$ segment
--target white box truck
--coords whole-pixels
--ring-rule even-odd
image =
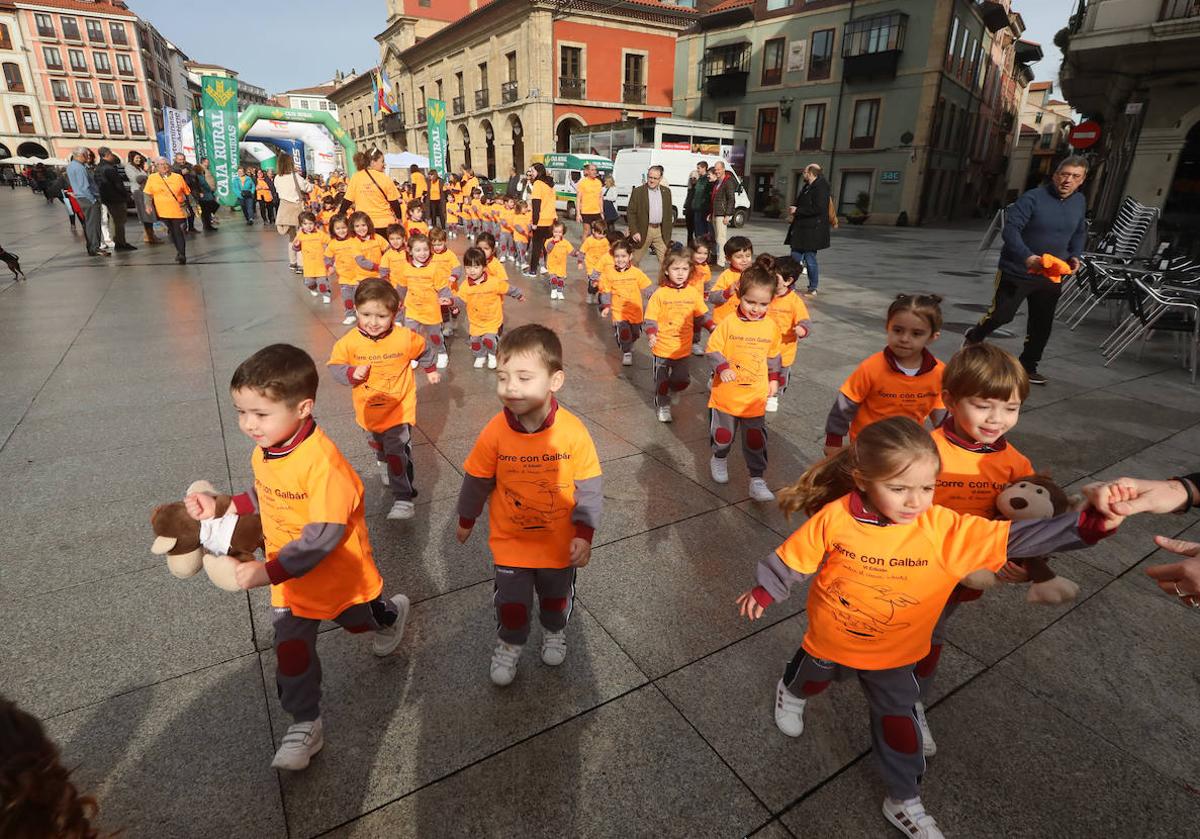
[[[690,177],[701,160],[711,165],[721,158],[717,155],[706,155],[682,150],[648,149],[625,149],[617,152],[612,172],[617,188],[616,206],[619,213],[625,214],[632,189],[645,182],[645,175],[649,167],[655,165],[662,166],[664,171],[664,184],[670,188],[677,217],[682,221]],[[735,210],[729,225],[736,228],[744,225],[750,212],[750,201],[742,182],[726,161],[727,170],[734,180],[735,190]]]

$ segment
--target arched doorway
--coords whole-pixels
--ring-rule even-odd
[[[482,125],[485,141],[485,162],[486,176],[492,180],[496,179],[495,137],[492,125],[489,120],[483,120]]]
[[[512,155],[513,165],[518,173],[525,171],[524,151],[523,127],[518,116],[514,114],[509,117],[511,130],[512,142]]]
[[[462,165],[473,169],[471,150],[471,138],[467,127],[465,124],[460,127],[462,138],[464,159]]]
[[[570,151],[570,135],[573,130],[582,128],[584,124],[578,119],[572,117],[568,117],[561,120],[556,129],[556,152],[565,153]]]
[[[1174,246],[1193,256],[1200,252],[1200,236],[1197,232],[1200,221],[1200,121],[1189,130],[1182,148],[1168,194],[1164,203],[1160,231],[1171,240]]]
[[[17,157],[30,157],[44,159],[51,157],[48,150],[39,143],[31,142],[26,142],[17,147]]]

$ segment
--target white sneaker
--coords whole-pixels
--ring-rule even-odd
[[[481,369],[484,367],[487,360],[484,356],[480,356],[475,359],[472,366],[476,369]]]
[[[287,730],[271,764],[272,768],[296,771],[306,768],[309,764],[312,757],[320,751],[323,746],[323,729],[322,722],[320,718],[310,722],[300,722],[292,724]]]
[[[322,301],[324,304],[328,304],[331,302],[331,298],[329,294],[326,294],[322,295]]]
[[[937,747],[927,720],[924,706],[922,702],[917,702],[914,707],[916,718],[922,734],[923,746],[923,756],[930,757],[936,755]]]
[[[517,666],[523,647],[518,645],[511,645],[499,640],[493,653],[490,669],[491,681],[498,686],[507,686],[514,680],[517,670]]]
[[[769,396],[766,401],[766,412],[778,412],[778,396]]]
[[[664,406],[657,408],[656,414],[659,422],[668,423],[673,421],[673,418],[670,406]]]
[[[749,493],[752,500],[765,503],[770,502],[775,500],[775,496],[769,489],[764,479],[752,477],[749,482]]]
[[[781,732],[790,737],[800,737],[804,728],[803,714],[807,700],[796,696],[786,689],[782,680],[777,683],[776,698],[774,712],[775,723]]]
[[[723,484],[728,483],[728,468],[727,459],[713,456],[710,461],[710,471],[712,478],[716,483]]]
[[[497,358],[495,354],[489,353],[487,357],[487,369],[497,369]]]
[[[372,644],[372,651],[376,656],[385,657],[393,653],[399,644],[403,636],[407,619],[410,609],[410,601],[404,594],[397,594],[391,598],[392,603],[396,605],[398,612],[396,620],[390,627],[386,627],[375,632]]]
[[[437,369],[445,369],[448,365],[448,354],[443,352],[444,353],[438,353],[437,357],[436,364]]]
[[[350,325],[355,323],[357,319],[355,315],[352,313],[347,315],[343,318],[342,325]]]
[[[885,797],[881,808],[886,819],[911,839],[944,839],[944,835],[931,815],[926,812],[919,797],[902,801],[898,801]]]
[[[412,360],[410,363],[410,368],[415,370],[418,366],[418,360]]]
[[[625,352],[622,356],[622,366],[633,366],[633,356],[632,352]]]
[[[697,343],[692,345],[691,352],[693,356],[703,356],[704,352],[703,347]]]
[[[543,663],[549,666],[559,666],[564,662],[567,651],[567,644],[564,631],[554,632],[546,631],[544,633],[541,650],[541,656]]]
[[[405,520],[413,518],[415,514],[415,506],[412,501],[396,500],[393,504],[386,517],[390,520]]]
[[[308,289],[309,292],[311,296],[315,297],[319,295],[319,291],[316,289]]]
[[[377,461],[377,466],[382,483],[386,486],[390,486],[390,481],[388,467],[386,462]]]

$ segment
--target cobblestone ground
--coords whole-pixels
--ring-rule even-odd
[[[149,511],[201,477],[239,490],[248,484],[250,444],[238,431],[225,386],[237,362],[268,342],[293,341],[323,363],[344,326],[285,270],[282,238],[223,213],[221,231],[190,238],[188,266],[175,266],[168,245],[90,260],[60,211],[25,191],[0,193],[0,244],[21,256],[30,281],[0,288],[0,595],[6,636],[0,651],[0,690],[46,721],[81,787],[99,798],[103,825],[131,837],[788,836],[891,837],[878,809],[882,791],[870,759],[864,700],[855,685],[840,685],[810,704],[802,739],[783,738],[771,721],[774,684],[805,630],[802,592],[753,625],[738,621],[732,601],[750,583],[753,565],[791,531],[777,511],[748,501],[739,454],[726,487],[708,479],[704,380],[698,369],[671,425],[656,423],[649,400],[650,358],[643,344],[623,369],[606,325],[587,308],[574,276],[565,301],[552,303],[541,288],[509,309],[509,324],[540,320],[565,336],[568,379],[561,401],[586,420],[604,462],[605,514],[591,565],[580,576],[567,665],[551,671],[526,654],[514,686],[497,691],[486,676],[494,633],[484,532],[463,548],[452,537],[462,459],[497,406],[490,373],[473,370],[460,338],[443,385],[420,385],[415,460],[420,497],[415,520],[391,523],[346,391],[323,376],[316,416],[366,479],[371,538],[389,591],[406,591],[415,605],[399,655],[378,661],[360,638],[335,630],[321,635],[327,747],[304,774],[278,775],[268,764],[286,724],[275,696],[266,596],[229,595],[201,579],[176,580],[150,551]],[[1141,572],[1156,533],[1200,533],[1192,516],[1132,520],[1117,537],[1056,565],[1083,590],[1072,606],[1033,607],[1011,586],[959,611],[929,717],[940,745],[924,783],[925,803],[951,837],[1200,836],[1200,616],[1157,592]],[[957,229],[841,229],[822,256],[822,293],[811,305],[815,324],[779,413],[770,417],[770,485],[780,487],[820,454],[823,421],[838,385],[860,359],[882,347],[882,313],[897,291],[933,289],[946,297],[947,328],[934,350],[948,359],[990,296],[991,275],[974,256],[982,226]],[[1051,384],[1035,389],[1012,439],[1063,485],[1126,473],[1161,477],[1195,469],[1200,458],[1200,400],[1163,339],[1105,369],[1095,349],[1109,322],[1100,312],[1074,333],[1058,327],[1042,369]],[[765,222],[745,229],[761,249],[782,253],[783,225]]]

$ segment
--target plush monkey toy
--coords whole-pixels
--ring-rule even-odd
[[[208,493],[216,499],[216,512],[213,518],[203,522],[192,519],[182,501],[158,506],[152,513],[151,524],[156,537],[151,547],[152,554],[166,555],[169,571],[178,578],[186,578],[195,575],[203,567],[212,584],[229,591],[238,591],[234,571],[240,562],[254,561],[254,552],[264,547],[260,516],[256,514],[240,516],[231,510],[231,496],[218,494],[208,481],[195,481],[185,493]]]

